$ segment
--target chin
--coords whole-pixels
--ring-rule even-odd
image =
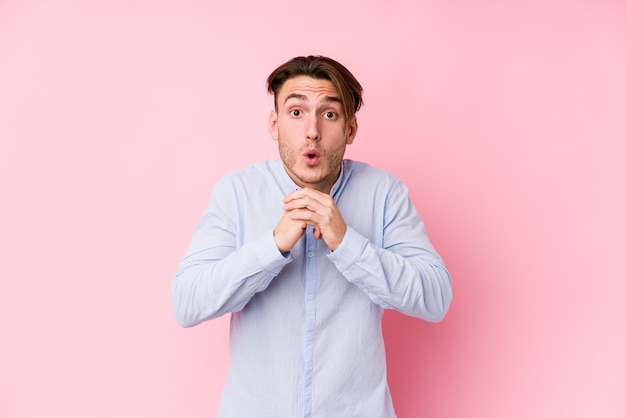
[[[297,177],[300,182],[301,183],[305,185],[313,185],[318,184],[324,181],[324,177],[320,176],[309,176],[302,174],[304,175],[298,175]]]
[[[322,172],[318,169],[310,169],[306,170],[303,170],[299,173],[302,175],[298,176],[303,180],[306,180],[307,183],[318,183],[324,180],[327,176],[327,174]]]

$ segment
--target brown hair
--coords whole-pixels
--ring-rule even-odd
[[[330,81],[337,90],[347,124],[363,104],[362,96],[363,90],[360,84],[347,68],[335,60],[322,56],[302,56],[294,58],[275,69],[269,76],[267,80],[267,89],[269,93],[274,95],[274,104],[277,111],[277,96],[281,88],[286,81],[297,76],[308,76],[317,79],[322,79]]]

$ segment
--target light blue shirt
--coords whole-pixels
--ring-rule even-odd
[[[282,199],[298,188],[287,174],[279,159],[254,164],[227,175],[215,185],[207,208],[196,228],[191,241],[172,282],[171,293],[174,312],[181,325],[189,327],[230,312],[230,364],[220,405],[219,418],[391,418],[395,416],[386,378],[386,364],[382,330],[383,309],[392,309],[429,321],[439,321],[445,315],[452,297],[450,276],[428,239],[422,222],[409,198],[407,188],[391,174],[358,162],[343,160],[340,176],[330,192],[348,227],[345,238],[333,253],[322,240],[316,240],[310,227],[289,254],[281,254],[274,241],[273,230],[283,213]]]

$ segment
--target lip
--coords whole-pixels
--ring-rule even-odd
[[[314,165],[318,163],[320,159],[320,152],[315,149],[308,149],[302,154],[305,159],[308,165]]]

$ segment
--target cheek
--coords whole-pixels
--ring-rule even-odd
[[[283,136],[288,136],[286,137],[293,136],[297,132],[298,126],[296,122],[292,120],[286,119],[279,119],[276,130]]]
[[[332,143],[332,148],[340,148],[344,146],[351,141],[349,134],[349,130],[347,130],[342,126],[337,125],[329,127],[324,131],[322,137],[327,138],[329,143]]]

